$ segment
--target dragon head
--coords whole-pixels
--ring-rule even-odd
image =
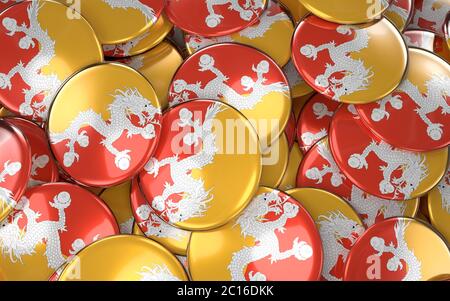
[[[349,71],[344,72],[343,77],[339,79],[334,78],[334,77],[330,79],[330,84],[329,89],[334,93],[333,100],[340,101],[342,96],[349,95],[357,91],[366,90],[370,83],[370,79],[373,75],[373,72],[365,67],[363,61],[359,61],[358,65],[355,70]]]
[[[396,189],[395,193],[398,194],[399,192],[407,198],[409,198],[411,195],[417,188],[423,179],[427,177],[428,173],[427,165],[425,163],[425,159],[419,154],[410,154],[404,157],[408,162],[402,166],[402,176],[397,179],[393,179],[392,182],[396,185]]]
[[[320,215],[318,223],[320,227],[321,232],[325,231],[333,233],[337,241],[338,241],[347,248],[351,247],[356,241],[359,236],[364,232],[364,227],[359,224],[355,221],[349,218],[339,211],[335,211],[328,214],[328,216]]]
[[[109,107],[111,111],[116,108],[126,110],[128,115],[134,115],[138,117],[140,125],[144,125],[152,122],[156,114],[161,114],[161,110],[153,106],[150,101],[143,96],[136,87],[132,89],[128,89],[124,91],[120,90],[116,90],[116,94],[112,96],[115,98],[113,102]]]

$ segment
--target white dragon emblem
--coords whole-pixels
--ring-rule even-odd
[[[421,93],[416,85],[412,84],[408,79],[404,80],[396,90],[396,92],[401,92],[406,93],[417,106],[417,107],[414,111],[427,126],[427,134],[431,139],[436,141],[442,139],[443,129],[443,125],[438,123],[433,123],[427,115],[436,111],[441,107],[441,114],[445,115],[450,114],[450,106],[447,102],[447,98],[450,97],[450,78],[446,76],[437,73],[432,75],[430,79],[424,84],[427,88],[427,92],[424,94]],[[377,102],[379,107],[372,110],[371,119],[376,122],[381,122],[384,118],[388,119],[390,115],[388,111],[387,103],[391,105],[393,109],[402,110],[403,102],[401,95],[394,96],[390,95]]]
[[[147,266],[142,267],[140,272],[138,273],[141,277],[140,281],[181,281],[181,279],[180,279],[174,275],[173,274],[165,264],[161,264],[163,265],[155,265],[151,268]]]
[[[334,41],[317,46],[311,44],[307,44],[301,47],[300,54],[315,61],[319,52],[327,49],[332,63],[326,63],[324,73],[319,75],[315,79],[315,84],[320,87],[326,88],[326,92],[332,92],[334,100],[339,101],[342,96],[349,95],[357,91],[366,90],[370,83],[370,79],[373,75],[372,71],[364,65],[364,61],[360,59],[356,60],[351,57],[351,54],[358,52],[368,47],[370,37],[365,29],[358,29],[357,27],[346,25],[339,25],[336,30],[339,34],[346,35],[350,35],[355,34],[354,38],[350,41],[337,45]],[[336,73],[342,73],[343,77],[339,79],[333,76]]]
[[[302,143],[303,141],[304,146],[308,147],[314,144],[314,142],[319,140],[323,138],[328,135],[327,129],[323,128],[318,132],[317,133],[307,132],[302,133],[301,137]],[[330,118],[334,116],[334,111],[329,111],[327,105],[321,102],[315,102],[312,107],[313,113],[313,114],[317,120],[324,119],[322,118],[328,117]]]
[[[204,0],[208,11],[208,15],[205,19],[205,24],[210,28],[214,28],[221,24],[222,20],[225,17],[215,12],[214,7],[228,4],[228,10],[238,12],[241,19],[246,21],[250,21],[254,14],[264,6],[263,0],[246,0],[242,7],[239,0]]]
[[[407,272],[402,281],[418,281],[422,279],[421,268],[421,263],[415,255],[413,251],[409,249],[405,239],[405,231],[410,222],[405,223],[403,220],[398,220],[394,227],[397,244],[397,248],[392,241],[387,246],[383,238],[375,236],[371,238],[370,243],[373,249],[378,252],[377,256],[379,257],[385,253],[389,253],[393,255],[387,262],[386,267],[389,271],[394,272],[406,268]],[[407,264],[405,268],[402,262],[402,260]]]
[[[447,211],[450,215],[450,169],[448,169],[446,174],[443,178],[438,184],[437,187],[440,193],[441,197],[441,205],[443,209]]]
[[[49,156],[45,154],[38,156],[37,154],[33,154],[32,159],[32,164],[31,169],[30,178],[28,182],[28,188],[40,185],[44,183],[45,182],[35,179],[35,178],[38,174],[38,169],[43,169],[49,164],[50,160]]]
[[[194,131],[183,136],[183,143],[190,146],[202,144],[202,149],[197,153],[184,159],[180,160],[178,155],[176,155],[159,160],[152,158],[145,167],[145,171],[156,178],[160,168],[164,166],[170,166],[170,173],[173,184],[166,184],[162,193],[151,200],[151,207],[160,212],[172,223],[181,222],[196,217],[203,217],[208,207],[208,203],[214,198],[211,194],[211,189],[206,191],[203,179],[196,179],[192,177],[191,172],[194,169],[201,169],[213,162],[217,151],[216,140],[216,136],[213,130],[213,122],[217,114],[227,109],[221,103],[214,103],[208,107],[203,125],[200,120],[195,118],[193,113],[189,109],[185,108],[181,109],[179,113],[179,121],[178,125],[182,128],[191,127]],[[181,194],[182,198],[179,202],[172,202],[170,196],[174,194]]]
[[[449,11],[449,5],[443,1],[435,0],[424,0],[421,8],[415,6],[415,11],[411,25],[414,27],[420,27],[421,20],[432,23],[431,28],[433,31],[437,32],[440,36],[444,36],[443,28],[441,27],[444,23],[447,15]]]
[[[144,234],[148,237],[154,236],[153,237],[174,239],[175,240],[180,241],[186,238],[189,234],[189,232],[174,227],[162,220],[154,211],[149,205],[145,204],[138,207],[135,212],[138,217],[143,221],[139,223],[139,226],[148,228],[147,229]]]
[[[393,193],[396,198],[401,193],[406,199],[410,198],[412,193],[416,190],[422,180],[426,178],[428,174],[428,170],[425,157],[420,154],[396,149],[381,140],[378,144],[376,141],[372,141],[364,150],[361,154],[356,153],[351,155],[348,160],[348,164],[351,168],[358,169],[368,169],[369,165],[366,159],[369,154],[373,152],[378,158],[387,164],[379,167],[383,175],[383,179],[379,184],[379,191],[383,194],[388,194]],[[397,178],[391,176],[397,170],[401,171],[401,176]]]
[[[395,14],[399,16],[404,24],[406,24],[406,22],[408,19],[410,12],[406,9],[400,6],[399,5],[398,0],[394,0],[391,4],[389,4],[389,0],[381,0],[382,6],[383,7],[388,7],[386,10],[386,12],[390,12]]]
[[[303,78],[301,77],[291,59],[282,69],[288,81],[290,88],[292,89],[298,85],[303,84],[304,82]]]
[[[75,149],[75,143],[84,148],[89,147],[89,138],[85,130],[79,132],[83,127],[90,126],[98,133],[104,137],[101,143],[109,152],[115,156],[115,166],[121,170],[128,170],[131,161],[130,150],[125,149],[120,151],[112,144],[117,141],[125,131],[128,139],[134,135],[138,135],[147,140],[153,139],[156,135],[155,126],[160,124],[155,120],[155,116],[161,114],[161,110],[153,106],[148,99],[144,98],[137,89],[128,89],[124,91],[116,90],[116,94],[112,95],[114,99],[112,103],[107,107],[111,115],[109,120],[105,121],[100,114],[91,109],[79,113],[77,117],[72,121],[69,127],[62,132],[58,133],[50,132],[50,139],[52,144],[56,144],[65,140],[69,140],[66,145],[69,149],[64,155],[63,164],[67,167],[72,166],[75,160],[79,160],[79,156]],[[134,125],[129,118],[130,114],[139,117],[139,126]]]
[[[132,234],[133,227],[134,223],[134,219],[135,218],[131,217],[130,218],[123,222],[119,224],[120,233],[123,234]]]
[[[244,90],[250,93],[246,95],[242,95],[238,93],[226,83],[229,78],[214,66],[215,62],[214,58],[208,54],[202,54],[199,60],[199,71],[204,72],[208,71],[214,74],[216,78],[207,83],[201,88],[202,83],[198,82],[194,84],[188,84],[185,80],[181,79],[176,80],[173,85],[174,92],[170,92],[172,99],[170,105],[172,106],[189,100],[189,92],[193,92],[199,97],[210,99],[223,99],[229,104],[238,110],[251,110],[261,101],[263,97],[271,93],[282,93],[289,96],[289,86],[282,82],[278,82],[266,85],[263,83],[267,80],[263,75],[268,73],[270,69],[270,65],[268,61],[262,59],[256,66],[252,66],[252,70],[257,74],[257,80],[255,81],[249,76],[243,76],[241,79],[241,84],[244,88]]]
[[[283,21],[290,21],[289,17],[283,12],[279,12],[270,16],[272,12],[269,7],[261,16],[257,24],[246,28],[242,30],[237,33],[241,38],[247,38],[251,40],[259,38],[263,38],[266,34],[276,22]],[[229,42],[234,42],[235,38],[231,35],[227,35],[218,37],[204,37],[192,35],[188,35],[187,38],[187,43],[189,47],[196,51],[206,47],[213,44]],[[276,7],[272,3],[271,6]]]
[[[355,210],[363,217],[364,224],[368,227],[375,224],[377,216],[381,213],[383,215],[383,219],[394,217],[403,216],[406,209],[406,203],[402,201],[386,200],[367,194],[360,189],[354,185],[352,185],[350,200],[350,203]]]
[[[147,38],[150,34],[150,31],[149,31],[127,42],[118,44],[107,44],[102,46],[105,53],[105,55],[115,57],[117,56],[122,57],[130,56],[131,54],[130,55],[131,50],[143,40]]]
[[[21,170],[22,166],[23,165],[19,162],[14,162],[6,161],[4,164],[3,169],[0,173],[0,184],[5,182],[7,175],[11,177],[15,175]],[[6,206],[10,207],[14,207],[16,204],[16,202],[13,197],[13,192],[8,189],[5,188],[0,186],[0,191],[1,209],[3,210]]]
[[[0,249],[3,255],[8,255],[11,262],[15,263],[17,260],[22,261],[22,256],[31,255],[35,253],[35,249],[38,244],[45,242],[45,256],[47,257],[48,267],[55,270],[66,262],[61,250],[60,232],[67,231],[66,226],[66,219],[65,210],[71,205],[71,195],[67,192],[61,192],[54,197],[53,201],[49,202],[50,206],[58,210],[58,215],[59,219],[55,221],[48,220],[39,222],[37,220],[41,214],[32,210],[29,206],[29,201],[25,196],[18,202],[15,209],[20,211],[12,217],[11,221],[5,220],[1,223],[0,230]],[[27,224],[22,231],[18,224],[19,220],[23,217],[22,212],[27,217]]]
[[[333,158],[328,146],[325,144],[321,143],[317,145],[317,149],[318,153],[322,158],[326,160],[328,164],[324,164],[321,169],[317,167],[312,167],[308,169],[305,173],[305,175],[308,179],[318,181],[315,183],[319,184],[323,182],[323,177],[328,174],[331,174],[330,182],[332,186],[337,187],[341,186],[346,178],[341,172],[340,168],[337,165]]]
[[[332,271],[338,263],[339,257],[345,262],[349,252],[349,247],[353,246],[359,236],[364,232],[364,228],[355,221],[347,217],[341,211],[335,211],[328,214],[319,216],[317,222],[325,256],[322,272],[322,276],[329,281],[337,281],[342,280],[343,275],[332,275]],[[345,239],[349,242],[351,246],[344,246]]]
[[[288,197],[281,199],[276,190],[256,196],[237,220],[236,225],[240,225],[241,233],[244,237],[249,236],[255,238],[255,246],[250,247],[246,247],[234,253],[228,268],[231,274],[231,281],[246,281],[245,276],[248,264],[269,257],[272,264],[278,261],[285,260],[294,256],[297,260],[302,261],[309,259],[313,254],[313,248],[306,242],[301,240],[297,237],[293,240],[293,244],[291,249],[282,252],[280,248],[280,242],[276,232],[283,234],[286,230],[285,225],[288,220],[297,216],[299,211],[299,206],[287,201]],[[267,280],[267,276],[260,272],[249,271],[248,275],[251,281],[263,281]],[[270,212],[274,213],[278,216],[274,221],[269,221],[264,217]]]
[[[50,105],[57,90],[62,83],[56,74],[43,74],[41,70],[50,64],[51,60],[55,57],[55,41],[52,40],[47,31],[42,28],[38,20],[38,11],[45,3],[37,1],[32,1],[27,9],[29,24],[28,28],[25,24],[18,25],[17,20],[7,17],[3,19],[2,24],[9,32],[7,34],[12,37],[18,33],[23,33],[24,35],[19,41],[19,48],[27,50],[38,47],[39,51],[29,62],[25,64],[21,61],[6,74],[0,72],[0,89],[12,89],[11,79],[18,74],[28,87],[23,90],[24,98],[19,108],[19,112],[24,116],[31,116],[34,118],[46,119]],[[32,103],[34,98],[41,94],[45,95],[42,101]]]
[[[157,18],[154,9],[144,4],[139,0],[103,0],[103,3],[104,2],[114,9],[125,9],[123,10],[133,9],[137,10],[142,13],[145,17],[146,21],[146,23],[150,23],[152,24],[156,22]]]

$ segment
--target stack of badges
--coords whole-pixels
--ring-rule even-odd
[[[0,210],[0,280],[98,281],[263,281],[446,280],[450,272],[450,169],[448,149],[450,144],[450,2],[446,0],[336,0],[80,0],[75,3],[62,0],[4,0],[0,2]]]

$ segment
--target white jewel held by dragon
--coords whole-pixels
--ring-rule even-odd
[[[208,11],[208,15],[205,19],[205,24],[210,28],[215,28],[221,24],[225,16],[218,14],[215,10],[215,6],[219,6],[228,4],[228,10],[234,11],[238,13],[240,18],[245,21],[250,21],[258,9],[263,9],[263,4],[262,0],[246,0],[242,7],[239,0],[205,0],[205,4]]]

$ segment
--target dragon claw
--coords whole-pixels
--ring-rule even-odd
[[[427,127],[427,133],[430,138],[435,141],[437,141],[441,139],[443,132],[442,128],[442,124],[432,124]]]
[[[350,167],[357,169],[362,169],[363,167],[366,169],[368,168],[368,164],[365,158],[359,154],[352,154],[348,160],[348,163]]]

